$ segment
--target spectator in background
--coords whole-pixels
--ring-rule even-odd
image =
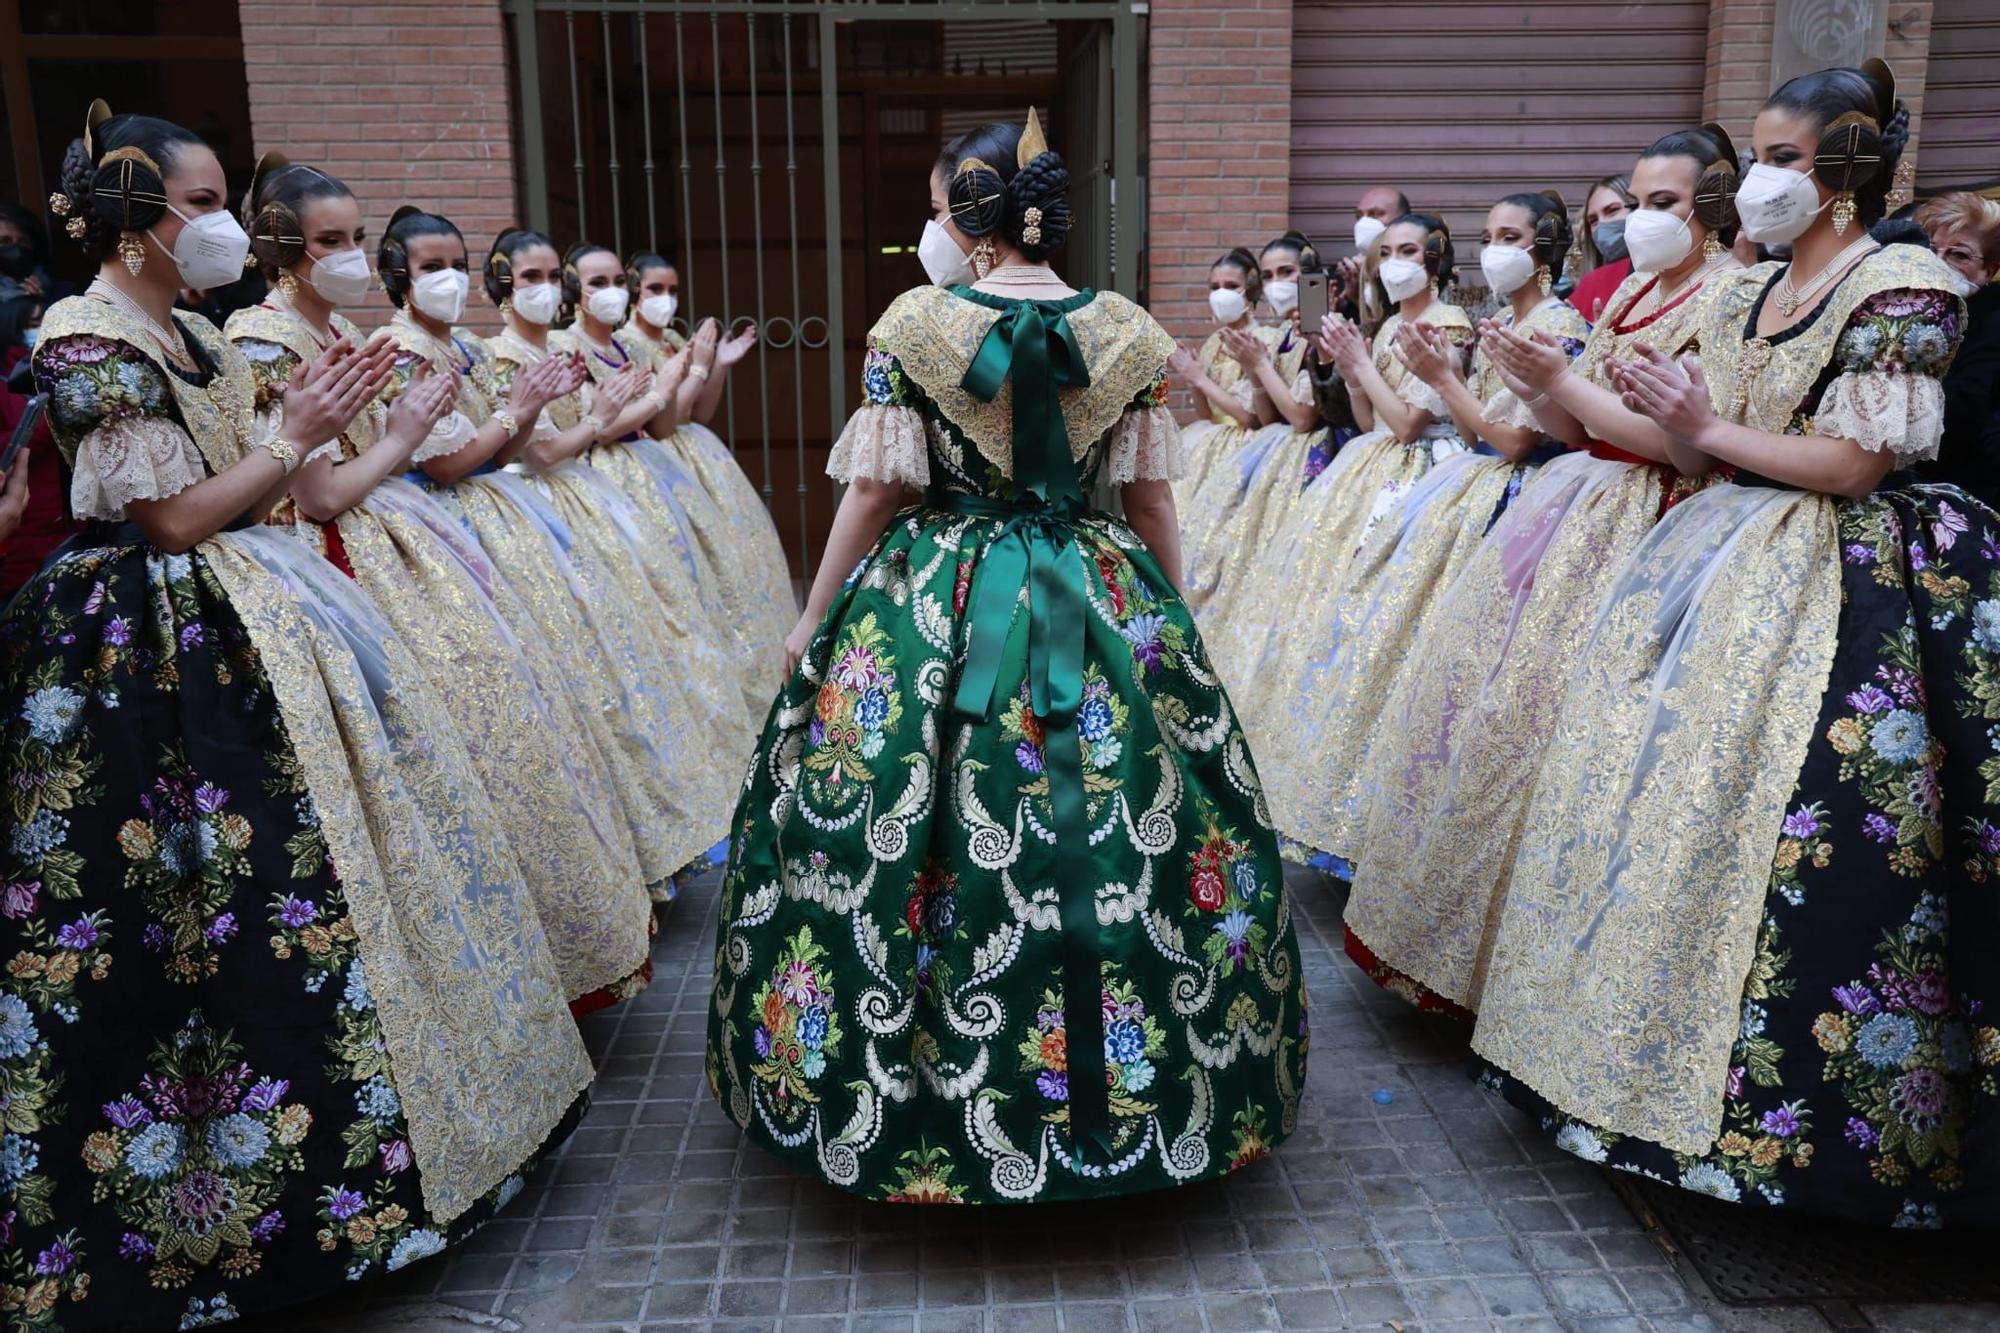
[[[1353,234],[1355,254],[1339,261],[1331,271],[1329,298],[1332,309],[1352,321],[1373,327],[1386,312],[1374,311],[1372,319],[1366,307],[1372,301],[1370,257],[1376,241],[1389,223],[1411,211],[1407,197],[1398,188],[1379,185],[1366,188],[1356,201]]]
[[[4,604],[76,526],[67,519],[63,470],[45,417],[0,486],[0,605]],[[28,355],[39,330],[43,307],[40,299],[25,295],[0,304],[0,450],[10,438],[33,390],[27,374]]]
[[[1916,207],[1914,217],[1928,237],[1931,249],[1952,269],[1968,310],[1964,339],[1944,380],[1945,422],[1939,457],[1918,469],[1928,478],[1956,483],[1991,505],[2000,505],[2000,291],[1991,279],[2000,266],[2000,203],[1961,190],[1936,196]]]
[[[1630,193],[1630,173],[1620,173],[1596,180],[1585,197],[1583,223],[1579,229],[1573,255],[1576,261],[1576,282],[1566,299],[1594,325],[1606,301],[1632,269],[1624,240],[1625,219],[1636,203]]]
[[[55,285],[47,270],[47,252],[39,222],[30,212],[16,204],[0,203],[0,307],[22,300],[51,301],[67,292],[51,292]]]

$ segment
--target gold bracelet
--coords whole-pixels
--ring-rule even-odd
[[[298,466],[300,457],[298,447],[284,438],[275,436],[261,445],[279,462],[284,473],[288,476]]]
[[[491,419],[502,425],[508,439],[518,434],[520,429],[517,417],[510,411],[504,409],[493,412]]]
[[[603,437],[607,430],[607,423],[601,418],[594,415],[584,415],[583,422],[591,427],[596,437]]]
[[[699,364],[691,364],[686,371],[687,375],[698,381],[705,381],[709,379],[711,372],[710,368]]]
[[[667,407],[664,399],[656,390],[650,390],[642,396],[641,401],[651,405],[653,414],[657,415]]]

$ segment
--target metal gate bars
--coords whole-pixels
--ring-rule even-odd
[[[1072,164],[1080,207],[1097,217],[1078,262],[1124,295],[1136,295],[1143,222],[1139,199],[1139,16],[1146,6],[1119,0],[503,0],[513,54],[525,222],[566,244],[578,240],[665,253],[678,267],[683,328],[712,315],[730,332],[754,325],[759,335],[751,356],[731,377],[725,417],[713,424],[757,475],[799,573],[808,578],[831,503],[831,487],[812,484],[847,413],[851,337],[859,338],[878,311],[865,308],[857,211],[878,181],[855,178],[860,140],[878,127],[861,123],[858,97],[840,78],[847,25],[1092,21],[1068,68],[1080,134],[1110,150]],[[1114,230],[1109,215],[1122,181],[1128,205]],[[777,503],[780,471],[794,492],[790,506]]]

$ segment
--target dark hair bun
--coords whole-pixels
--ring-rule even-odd
[[[948,202],[952,221],[959,231],[969,236],[984,237],[998,232],[1006,219],[1008,208],[1008,187],[996,170],[982,162],[970,162],[953,174],[948,190]]]
[[[1007,184],[1006,238],[1030,260],[1040,260],[1063,247],[1072,219],[1068,200],[1069,174],[1060,155],[1046,150],[1022,167]]]
[[[165,188],[157,162],[138,148],[123,148],[106,153],[91,173],[88,211],[107,227],[115,231],[142,231],[155,225],[167,212]]]

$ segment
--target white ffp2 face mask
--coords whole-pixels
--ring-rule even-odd
[[[1248,308],[1247,300],[1243,292],[1226,288],[1217,288],[1209,291],[1208,302],[1213,316],[1219,325],[1232,325],[1245,314]]]
[[[455,324],[463,314],[469,291],[469,275],[455,267],[419,275],[411,284],[410,299],[415,308],[423,314],[446,325]]]
[[[629,305],[630,298],[629,289],[613,286],[593,291],[587,298],[586,305],[590,314],[603,324],[614,327],[622,323]]]
[[[1431,282],[1424,264],[1393,256],[1379,264],[1378,275],[1391,302],[1401,302],[1423,291]]]
[[[373,275],[365,255],[359,248],[338,251],[313,260],[309,279],[315,291],[333,306],[355,306],[364,302],[373,288]]]
[[[207,291],[226,286],[242,278],[251,240],[232,214],[223,209],[191,218],[169,203],[168,208],[185,223],[170,252],[184,286],[199,291]],[[163,251],[167,250],[150,228],[146,233]]]
[[[1371,216],[1363,216],[1356,219],[1353,230],[1353,238],[1357,252],[1365,254],[1375,243],[1387,228],[1387,224],[1380,220]]]
[[[1287,316],[1298,306],[1299,283],[1291,281],[1273,281],[1265,284],[1264,289],[1265,298],[1279,316]]]
[[[1753,242],[1766,244],[1792,241],[1805,232],[1825,205],[1819,198],[1811,173],[1757,163],[1749,168],[1736,195],[1736,207],[1744,235]]]
[[[532,324],[547,326],[553,322],[560,306],[561,293],[556,283],[541,283],[515,289],[510,299],[511,308],[523,319]]]
[[[1656,273],[1670,270],[1683,261],[1695,246],[1689,219],[1662,209],[1645,208],[1626,215],[1624,231],[1625,246],[1635,272]]]
[[[940,287],[971,284],[976,276],[969,258],[944,228],[934,218],[927,221],[917,249],[918,257],[932,283]]]
[[[1531,251],[1502,243],[1492,243],[1483,247],[1480,258],[1481,268],[1490,290],[1497,296],[1509,296],[1529,283],[1538,267]]]
[[[650,325],[663,330],[667,328],[676,315],[678,308],[677,298],[671,294],[659,294],[645,297],[639,304],[639,314]]]

